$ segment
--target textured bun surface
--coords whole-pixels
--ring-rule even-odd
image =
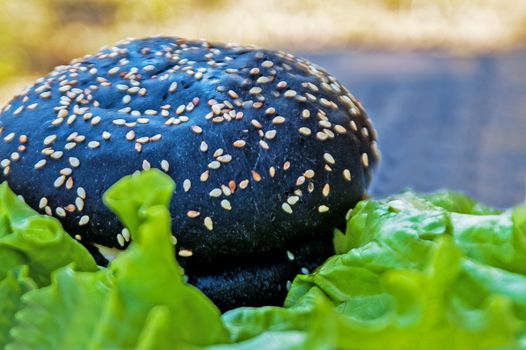
[[[222,45],[176,38],[153,38],[124,42],[60,67],[15,98],[0,114],[0,182],[4,180],[34,208],[46,214],[56,216],[77,239],[86,244],[125,248],[130,240],[117,218],[103,205],[101,197],[105,190],[122,177],[141,169],[158,168],[169,174],[178,184],[171,205],[173,232],[177,239],[178,254],[188,265],[214,263],[238,255],[264,255],[332,232],[332,228],[342,223],[347,210],[363,197],[378,159],[374,131],[359,102],[331,76],[317,66],[289,54],[249,47]]]

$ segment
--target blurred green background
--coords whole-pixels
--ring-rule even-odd
[[[240,0],[151,0],[147,1],[133,0],[0,0],[0,102],[3,103],[19,89],[50,70],[53,66],[69,62],[73,58],[94,52],[103,45],[110,45],[123,38],[161,34],[265,46],[303,52],[327,50],[340,50],[350,47],[401,49],[439,48],[465,55],[506,49],[521,44],[526,37],[526,0],[339,0],[317,1],[312,0],[264,1]]]

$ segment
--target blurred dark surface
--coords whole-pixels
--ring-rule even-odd
[[[489,205],[506,207],[525,201],[526,184],[526,51],[517,51],[504,54],[462,58],[424,52],[404,53],[351,51],[326,54],[298,54],[322,66],[340,80],[365,106],[379,134],[379,144],[382,155],[382,162],[369,193],[374,196],[383,196],[396,193],[408,188],[424,192],[447,188],[462,191]]]

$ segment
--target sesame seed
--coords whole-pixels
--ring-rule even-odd
[[[8,134],[8,135],[4,137],[4,142],[11,142],[14,138],[16,136],[15,133],[12,133]]]
[[[75,200],[75,205],[78,211],[81,212],[83,210],[84,206],[84,200],[82,198],[78,197]]]
[[[77,117],[76,115],[71,115],[67,120],[67,124],[69,125],[73,124]]]
[[[330,153],[324,153],[323,157],[326,162],[332,165],[336,164],[335,163],[335,161],[333,157]]]
[[[260,174],[257,172],[253,170],[251,171],[252,175],[252,178],[253,176],[254,181],[258,182],[261,181],[262,178]]]
[[[214,230],[213,229],[213,222],[211,218],[209,217],[205,217],[204,222],[204,226],[210,231]]]
[[[354,132],[358,131],[358,128],[355,121],[353,119],[352,121],[351,119],[350,124],[352,131],[354,131]]]
[[[190,218],[195,218],[199,216],[200,216],[200,212],[199,211],[191,210],[187,212],[187,216]]]
[[[149,161],[145,160],[143,160],[142,165],[142,169],[146,171],[146,170],[150,170],[151,169],[151,165]]]
[[[262,128],[261,122],[260,124],[259,121],[255,120],[254,118],[251,122],[251,123],[255,128],[260,129]]]
[[[72,213],[76,210],[76,206],[73,204],[69,204],[63,208],[67,211],[67,212]]]
[[[179,256],[184,257],[191,257],[193,254],[194,253],[190,250],[185,249],[181,249],[178,253]]]
[[[89,216],[88,215],[84,215],[80,218],[79,222],[79,226],[83,226],[87,224],[88,224],[89,220]],[[123,245],[125,244],[120,244]]]
[[[56,214],[61,217],[65,217],[66,215],[66,211],[61,207],[57,207],[55,210]]]
[[[167,160],[163,160],[160,162],[161,168],[163,171],[168,172],[169,170],[169,162]]]
[[[133,94],[135,94],[139,92],[140,91],[140,87],[136,86],[132,87],[128,89],[128,93]]]
[[[277,131],[275,130],[270,130],[266,132],[265,133],[265,138],[269,140],[271,140],[275,138],[277,134]]]
[[[274,166],[271,166],[269,169],[269,175],[273,178],[275,175],[276,171]]]
[[[241,148],[245,147],[246,143],[244,140],[236,140],[233,144],[233,146],[237,148]]]
[[[320,205],[318,208],[318,212],[320,213],[324,213],[329,211],[329,207],[325,205]]]
[[[222,193],[226,196],[230,196],[232,192],[231,192],[230,188],[224,185],[221,185]]]
[[[129,242],[131,238],[129,230],[127,228],[123,228],[121,231],[121,235],[122,235],[126,242]]]
[[[224,155],[217,157],[217,160],[222,163],[228,163],[232,160],[232,156],[227,154],[225,155]]]
[[[51,144],[55,142],[57,138],[57,136],[55,135],[50,135],[45,138],[44,139],[43,144],[46,145],[46,146]]]
[[[254,87],[249,90],[249,94],[254,95],[260,94],[262,91],[263,90],[259,87]]]
[[[344,169],[343,172],[343,176],[346,181],[351,181],[351,173],[349,169]]]
[[[224,198],[221,202],[221,207],[225,209],[226,210],[230,211],[232,209],[231,205],[229,201],[225,199]]]
[[[236,189],[236,182],[232,180],[230,180],[228,184],[229,190],[230,188],[231,193],[234,193]]]
[[[39,208],[42,209],[48,205],[48,201],[46,197],[42,197],[39,202]]]
[[[276,113],[276,109],[274,107],[270,107],[266,109],[265,114],[270,116],[271,115],[275,114]]]
[[[287,250],[287,256],[289,260],[293,261],[295,257],[293,253]]]
[[[282,206],[282,210],[289,214],[292,214],[293,212],[292,207],[287,203],[282,203],[281,208]]]
[[[247,188],[249,184],[249,180],[245,180],[247,179],[240,181],[239,186],[240,189],[245,189]]]
[[[295,97],[297,94],[298,93],[294,90],[288,90],[284,93],[284,97],[289,98]]]
[[[36,164],[35,162],[34,168],[36,169],[40,169],[44,167],[46,165],[47,161],[45,159],[41,159],[43,160],[39,160]],[[5,167],[4,165],[1,166]]]
[[[311,129],[310,129],[307,127],[300,127],[298,130],[300,134],[301,134],[305,136],[310,136],[311,134]]]
[[[230,97],[235,99],[239,98],[239,95],[234,91],[233,90],[229,90],[228,93]]]
[[[335,125],[334,126],[334,130],[339,134],[345,134],[347,131],[347,129],[344,129],[346,128],[338,124],[337,124]]]
[[[208,180],[209,176],[209,171],[207,170],[203,172],[200,176],[200,181],[202,182],[206,182]]]
[[[88,147],[91,149],[94,149],[99,147],[100,145],[101,144],[97,141],[91,141],[88,143]]]
[[[219,161],[213,161],[209,163],[208,166],[209,169],[213,169],[215,170],[220,168],[221,164]]]
[[[261,62],[261,66],[264,68],[270,68],[275,64],[272,61],[268,60]]]
[[[98,125],[101,121],[102,120],[100,116],[98,116],[94,117],[91,121],[91,124],[94,126]]]
[[[72,167],[77,168],[80,166],[80,160],[78,158],[74,157],[69,157],[68,162],[69,160],[69,163]]]
[[[297,196],[291,196],[287,198],[287,203],[291,205],[291,206],[296,204],[299,200],[300,198]]]
[[[217,188],[214,188],[213,190],[209,192],[209,196],[212,197],[216,198],[221,196],[222,194],[222,193],[221,189]]]
[[[117,84],[116,86],[117,90],[121,91],[125,91],[129,88],[128,85],[122,84]]]
[[[300,186],[304,184],[305,182],[305,177],[303,176],[299,176],[296,181],[296,186]]]
[[[187,107],[183,104],[179,106],[178,107],[176,110],[176,114],[179,115],[180,115],[185,112],[186,108]]]
[[[155,70],[155,66],[153,65],[147,65],[143,67],[143,70],[149,72]]]
[[[64,183],[66,179],[67,178],[63,175],[59,176],[54,182],[54,187],[58,188],[62,186]]]
[[[71,175],[72,171],[72,169],[70,168],[64,168],[62,169],[58,172],[62,175],[68,176]]]
[[[136,135],[134,131],[132,130],[131,130],[125,134],[127,135],[125,136],[127,140],[131,141],[135,139]]]
[[[367,153],[363,153],[361,157],[361,160],[364,167],[367,168],[369,166],[369,162]]]
[[[152,142],[159,141],[162,137],[162,135],[161,134],[157,134],[149,138],[149,141]]]
[[[263,140],[260,140],[259,143],[262,149],[263,148],[265,150],[269,150],[270,148],[268,144],[268,143]]]
[[[265,84],[271,81],[272,80],[268,77],[264,76],[260,77],[256,80],[257,85],[258,84]]]
[[[196,125],[193,125],[191,128],[194,133],[198,134],[202,134],[203,131],[202,128]]]
[[[327,183],[323,186],[322,193],[324,197],[328,197],[330,193],[330,185]]]
[[[183,186],[184,192],[188,192],[191,188],[191,181],[189,179],[185,179],[183,182]]]
[[[208,146],[206,142],[204,141],[202,141],[200,145],[200,151],[203,152],[207,152],[208,148]]]
[[[82,187],[78,187],[77,190],[77,194],[80,198],[85,199],[86,197],[86,192],[84,188]]]
[[[272,123],[276,125],[283,124],[285,122],[285,118],[281,116],[275,116],[277,117],[273,118]]]
[[[279,89],[285,89],[288,85],[286,81],[281,81],[277,83],[276,86]]]
[[[317,132],[316,134],[316,138],[321,141],[323,141],[327,140],[329,136],[326,133],[322,132]]]
[[[311,114],[309,110],[305,109],[302,112],[302,117],[306,119],[310,117]]]
[[[111,122],[115,125],[121,126],[125,124],[126,124],[126,120],[122,119],[116,119]]]
[[[111,75],[113,75],[117,73],[120,69],[119,67],[115,67],[111,68],[109,71],[108,69],[108,74]]]
[[[120,233],[118,234],[117,235],[117,240],[119,245],[123,247],[124,247],[125,243],[125,240],[121,233]]]
[[[177,82],[172,82],[169,88],[169,92],[172,93],[176,91],[177,90],[177,86],[178,86]]]
[[[311,169],[309,169],[304,172],[304,177],[308,179],[312,179],[315,175],[315,172]]]
[[[12,162],[8,159],[3,159],[0,163],[1,166],[5,168],[6,167],[10,165],[11,163]]]
[[[323,128],[330,128],[332,125],[329,121],[325,120],[320,120],[319,122],[319,126]]]

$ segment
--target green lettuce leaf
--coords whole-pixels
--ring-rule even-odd
[[[127,251],[123,253],[105,270],[94,272],[78,272],[68,266],[59,270],[52,275],[52,282],[50,286],[29,292],[22,298],[26,305],[17,315],[17,324],[11,332],[14,340],[5,349],[161,349],[165,348],[194,349],[203,346],[227,342],[228,336],[221,320],[219,310],[200,291],[184,282],[182,272],[176,262],[174,248],[171,240],[170,215],[167,207],[174,185],[171,179],[161,172],[151,171],[123,178],[118,184],[108,190],[105,198],[126,222],[131,224],[132,242]],[[148,195],[127,197],[123,192],[149,187]]]
[[[5,348],[11,338],[9,333],[14,323],[15,317],[15,313],[19,311],[22,307],[21,297],[27,292],[36,288],[37,287],[33,280],[28,275],[28,270],[27,266],[21,266],[9,271],[4,279],[0,281],[0,348]]]
[[[334,242],[338,253],[310,275],[298,275],[291,287],[284,307],[242,308],[228,312],[223,317],[233,341],[248,341],[268,332],[302,331],[314,348],[362,349],[489,349],[526,347],[526,316],[524,306],[526,299],[526,277],[523,270],[526,260],[524,253],[525,211],[522,206],[505,212],[481,206],[465,196],[449,193],[421,196],[410,192],[380,201],[371,200],[360,202],[353,211],[345,233],[336,231]]]
[[[298,275],[293,282],[283,307],[239,308],[221,315],[216,307],[200,291],[184,282],[183,273],[176,261],[170,226],[169,202],[175,186],[170,178],[161,172],[153,170],[125,177],[106,192],[103,200],[120,218],[132,235],[130,247],[116,258],[107,269],[98,270],[86,250],[62,230],[57,220],[37,214],[4,185],[0,186],[0,347],[10,350],[39,349],[168,349],[200,350],[305,349],[505,349],[526,348],[526,205],[503,211],[483,206],[466,196],[451,192],[420,195],[410,192],[382,200],[361,201],[352,211],[345,232],[335,231],[334,242],[336,254],[309,275]]]
[[[51,273],[61,267],[74,262],[76,270],[83,271],[96,271],[97,267],[93,258],[85,248],[66,233],[57,219],[48,216],[40,215],[24,203],[19,197],[14,194],[4,181],[0,186],[0,279],[4,278],[9,271],[16,267],[24,265],[29,267],[29,275],[40,287],[49,284]]]

